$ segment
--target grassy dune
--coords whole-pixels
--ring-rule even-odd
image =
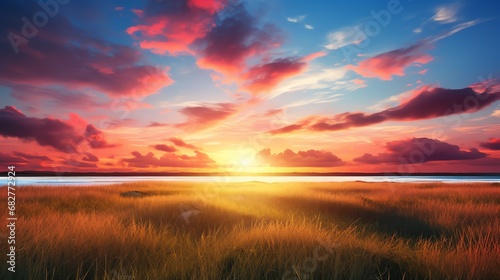
[[[17,188],[17,254],[16,279],[253,279],[500,279],[500,184],[461,184],[343,183],[227,183],[221,186],[214,183],[147,183],[143,182],[101,187],[23,187]],[[11,279],[12,275],[7,269],[4,239],[0,279]],[[7,205],[6,189],[2,188],[1,205]],[[6,213],[2,211],[2,220],[6,222]]]

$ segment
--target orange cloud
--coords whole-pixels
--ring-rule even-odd
[[[267,164],[274,167],[327,167],[338,166],[343,164],[342,160],[330,152],[321,150],[315,150],[311,149],[306,151],[299,151],[296,153],[289,149],[287,149],[281,153],[273,154],[271,153],[270,149],[263,149],[256,154],[256,159],[263,164]]]

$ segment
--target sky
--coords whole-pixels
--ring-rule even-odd
[[[6,166],[13,165],[19,170],[51,171],[60,174],[68,172],[379,172],[394,174],[410,174],[422,172],[500,172],[500,51],[500,3],[496,1],[431,1],[391,0],[387,1],[219,0],[160,0],[108,1],[44,0],[40,1],[6,0],[0,12],[0,160]]]

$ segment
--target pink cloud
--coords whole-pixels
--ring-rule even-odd
[[[144,15],[144,11],[139,9],[131,9],[131,13],[132,12],[136,15],[140,17],[142,17]]]
[[[357,79],[354,79],[351,81],[358,85],[366,85],[364,80],[359,79],[355,78]]]
[[[189,47],[196,39],[201,38],[211,29],[215,19],[215,14],[227,5],[225,0],[182,0],[173,2],[169,1],[155,1],[151,0],[144,11],[140,15],[143,19],[143,24],[130,27],[126,30],[128,34],[133,35],[139,34],[140,44],[142,48],[149,49],[158,54],[163,54],[178,55],[184,53],[192,53]]]
[[[424,69],[418,72],[418,73],[422,75],[426,74],[429,69]]]
[[[372,78],[378,78],[382,80],[391,80],[393,75],[396,76],[405,76],[405,69],[411,66],[417,66],[426,64],[433,60],[431,56],[423,52],[424,44],[417,44],[407,48],[403,48],[380,54],[376,56],[361,61],[357,66],[349,65],[348,68],[365,77]]]
[[[171,55],[188,54],[196,57],[197,64],[200,68],[216,71],[212,76],[220,83],[235,83],[243,90],[256,95],[268,92],[282,81],[303,72],[311,60],[327,54],[320,52],[315,53],[302,57],[273,58],[273,50],[281,46],[284,40],[281,30],[274,25],[261,23],[258,18],[249,14],[242,3],[227,5],[226,1],[204,1],[200,0],[192,1],[184,0],[175,5],[168,2],[158,3],[150,2],[145,14],[142,24],[128,28],[127,32],[134,36],[140,34],[139,38],[141,48],[150,50],[154,53]],[[220,22],[216,22],[216,17],[220,17]]]
[[[12,44],[7,40],[0,40],[0,60],[3,64],[0,68],[0,84],[8,87],[13,84],[35,86],[63,86],[70,90],[91,88],[113,97],[144,97],[155,93],[160,89],[169,85],[173,82],[165,69],[157,69],[142,62],[141,52],[132,47],[104,40],[72,24],[70,20],[62,15],[50,19],[50,24],[39,29],[34,40],[17,44]],[[24,2],[19,2],[9,8],[3,9],[0,15],[8,24],[18,22],[32,7]],[[6,34],[11,30],[17,30],[12,26],[6,25],[2,29]]]
[[[168,126],[168,124],[164,123],[155,122],[151,122],[147,127],[163,127]]]
[[[230,116],[236,113],[236,105],[229,103],[222,103],[210,104],[204,103],[197,106],[186,107],[180,110],[181,113],[187,117],[187,121],[176,126],[178,127],[191,130],[204,129],[209,127],[221,121],[226,119]]]
[[[272,117],[278,115],[280,115],[284,113],[284,109],[282,108],[278,108],[280,109],[271,109],[267,111],[262,115],[265,117]]]
[[[195,43],[193,48],[197,51],[197,64],[202,68],[214,70],[225,75],[217,79],[227,83],[236,82],[244,90],[256,95],[267,93],[284,80],[297,75],[305,71],[312,60],[326,55],[326,52],[316,52],[303,57],[290,57],[271,59],[273,50],[281,46],[284,40],[281,30],[273,24],[261,24],[257,18],[249,14],[243,5],[238,5],[231,15],[227,16],[223,21],[208,32],[205,37],[198,39]]]
[[[192,8],[199,9],[206,11],[210,14],[214,14],[222,9],[226,5],[226,1],[206,0],[192,0],[188,1],[188,6]]]
[[[490,79],[479,81],[481,82],[475,83],[470,86],[474,91],[482,93],[486,92],[489,93],[500,92],[500,80],[498,79],[490,78]]]

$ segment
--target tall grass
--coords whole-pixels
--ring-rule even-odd
[[[140,182],[101,187],[23,187],[17,189],[17,261],[15,274],[8,272],[6,261],[1,264],[0,279],[106,279],[110,280],[141,279],[500,279],[500,188],[498,184],[475,184],[345,183],[230,183],[207,196],[207,183]],[[179,209],[196,210],[187,224]],[[138,191],[139,197],[123,195],[131,191]],[[6,196],[2,194],[1,204],[7,205]],[[0,217],[6,222],[6,212]]]

